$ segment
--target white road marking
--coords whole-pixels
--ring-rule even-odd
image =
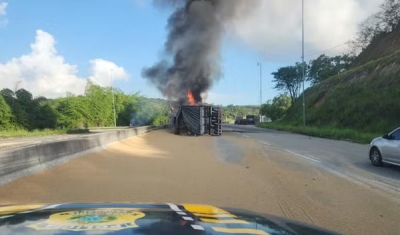
[[[0,216],[0,219],[3,219],[8,218],[14,216],[12,215],[7,215],[5,216]]]
[[[179,208],[177,205],[171,203],[167,203],[167,205],[169,205],[171,209],[177,213],[177,214],[182,215],[188,215],[180,209]],[[193,229],[198,230],[204,230],[204,228],[202,226],[198,225],[191,225]],[[183,219],[187,221],[193,221],[195,220],[191,217],[187,216],[182,216]]]
[[[314,162],[320,163],[321,161],[307,156],[293,152],[289,150],[284,150],[287,152],[292,154],[306,159]]]
[[[249,138],[251,137],[244,134],[243,135],[244,137]]]
[[[269,143],[258,140],[257,141],[259,142],[266,145],[271,146],[271,144]]]
[[[23,214],[30,213],[35,211],[49,209],[53,209],[59,206],[59,205],[63,205],[61,204],[51,204],[53,205],[49,205],[43,208],[38,208],[33,210],[29,210],[20,212],[17,213],[19,214]]]
[[[189,221],[193,221],[195,220],[191,217],[182,216],[184,217],[181,217],[185,220]]]
[[[167,205],[169,205],[171,209],[177,212],[177,211],[181,211],[181,209],[178,209],[180,208],[176,205],[171,203],[167,203]]]
[[[27,211],[19,212],[19,214],[31,213],[32,212],[36,210],[29,210]]]
[[[53,209],[63,204],[53,204],[48,206],[47,206],[41,209]]]
[[[191,225],[193,229],[198,230],[205,230],[202,226],[198,225]]]

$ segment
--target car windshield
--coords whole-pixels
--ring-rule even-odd
[[[400,230],[400,32],[400,0],[99,0],[72,1],[52,0],[0,0],[0,234],[18,234],[42,231],[46,233],[121,231],[144,234],[159,234],[146,231],[147,225],[162,226],[170,231],[183,227],[206,234],[274,234],[279,232],[311,234],[316,228],[346,234],[398,234]],[[159,215],[166,210],[174,214]],[[21,224],[23,230],[13,230]]]

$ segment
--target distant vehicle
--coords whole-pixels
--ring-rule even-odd
[[[254,115],[247,115],[245,119],[244,119],[240,116],[238,116],[235,120],[235,125],[255,125],[256,121],[256,116]]]
[[[75,203],[64,203],[66,204],[43,205],[16,205],[0,207],[0,234],[9,234],[53,235],[57,234],[72,235],[85,234],[112,235],[136,235],[151,234],[168,235],[172,234],[189,235],[257,234],[262,235],[272,234],[299,235],[308,234],[333,235],[338,233],[300,222],[265,214],[259,214],[238,209],[226,209],[208,205],[186,204],[179,205],[173,204],[131,204],[119,203],[115,204]]]
[[[236,125],[240,125],[243,119],[243,117],[241,116],[237,116],[235,119],[234,125],[235,124]]]
[[[247,115],[246,118],[246,124],[249,125],[255,125],[256,116],[254,115]]]
[[[371,143],[371,149],[370,147],[369,157],[373,165],[377,166],[381,166],[385,163],[396,165],[400,166],[400,127],[390,133],[374,139]]]

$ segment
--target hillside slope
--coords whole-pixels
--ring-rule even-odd
[[[374,60],[391,55],[394,51],[400,50],[400,26],[392,32],[379,35],[359,54],[357,58],[353,64],[353,67],[357,67],[366,63],[369,61]]]
[[[348,128],[361,131],[376,133],[384,133],[396,127],[400,126],[400,51],[396,51],[390,55],[376,60],[372,60],[360,66],[339,75],[332,77],[321,83],[306,90],[306,107],[307,125],[312,126],[325,126],[343,128]],[[285,118],[284,122],[290,123],[298,125],[302,122],[302,102],[299,98]],[[371,55],[363,54],[362,56],[366,58]]]

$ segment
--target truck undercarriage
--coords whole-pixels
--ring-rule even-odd
[[[174,131],[175,134],[179,135],[184,128],[187,129],[189,135],[195,136],[208,134],[212,136],[220,136],[222,133],[222,109],[218,107],[199,105],[201,106],[180,106],[178,109],[174,110],[171,120]]]

